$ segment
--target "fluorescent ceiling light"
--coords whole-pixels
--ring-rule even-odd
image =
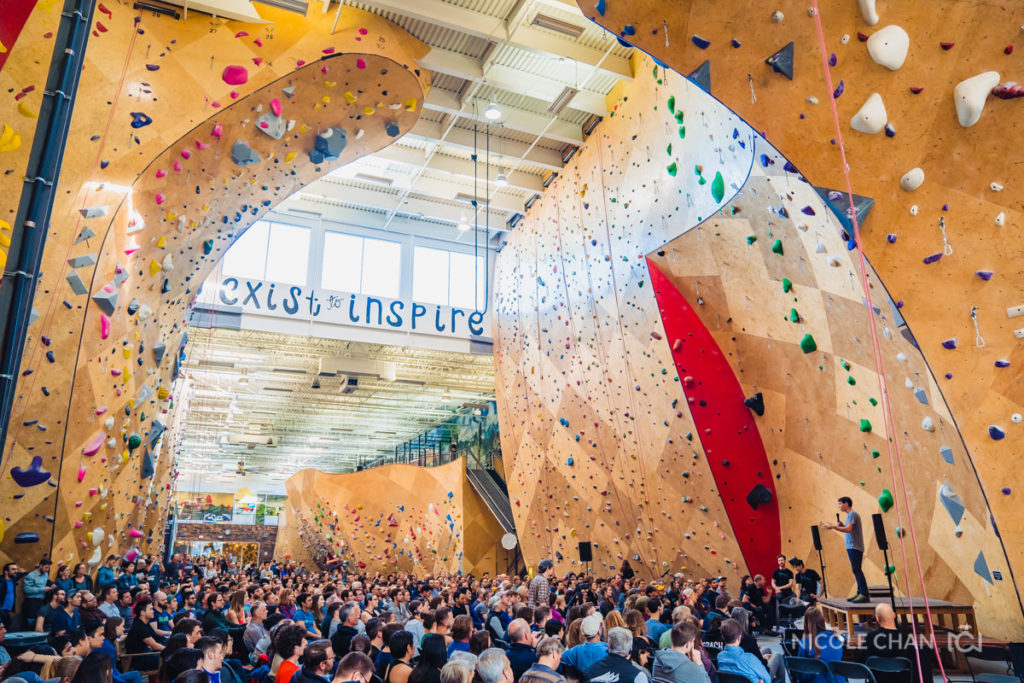
[[[584,31],[583,27],[571,22],[565,21],[549,15],[538,13],[532,21],[532,25],[559,33],[577,40]]]
[[[567,85],[562,91],[548,107],[547,112],[554,116],[559,115],[562,111],[571,101],[579,91],[578,89]]]

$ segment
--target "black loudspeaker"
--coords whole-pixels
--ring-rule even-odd
[[[822,550],[822,546],[820,534],[819,529],[817,525],[811,526],[811,531],[813,543],[815,550],[820,551]]]
[[[592,548],[590,542],[579,542],[579,556],[581,562],[592,562]]]
[[[887,541],[886,533],[882,516],[879,512],[872,515],[872,516],[876,541],[880,550],[886,551],[889,547]]]

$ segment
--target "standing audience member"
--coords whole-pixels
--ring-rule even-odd
[[[554,575],[554,563],[549,559],[542,559],[538,566],[538,574],[531,580],[527,595],[527,605],[532,608],[550,604],[550,580]]]
[[[527,622],[522,619],[515,619],[510,624],[508,630],[510,646],[506,653],[513,671],[514,679],[517,683],[525,672],[537,661],[537,655],[533,645],[534,639]]]

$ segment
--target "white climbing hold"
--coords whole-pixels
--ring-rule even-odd
[[[896,357],[899,362],[905,362],[907,361],[907,357],[903,352],[899,352]]]
[[[1015,413],[1011,415],[1011,421],[1018,424],[1021,423],[1024,418],[1020,413]]]
[[[909,389],[913,389],[915,386],[912,380],[908,378],[905,378],[905,387]]]
[[[955,537],[960,538],[963,534],[964,533],[962,529],[958,524],[954,529],[954,533]]]
[[[850,125],[853,129],[866,134],[876,134],[882,132],[887,122],[887,114],[880,93],[872,93],[862,107],[851,119]]]
[[[167,272],[172,272],[174,267],[171,254],[167,254],[162,261],[161,265],[163,270]]]
[[[987,98],[992,89],[1000,83],[1000,74],[995,71],[987,71],[958,83],[955,87],[953,92],[955,105],[959,122],[962,127],[969,127],[973,125],[979,120]]]
[[[145,320],[149,318],[153,315],[152,309],[146,304],[141,304],[141,305],[137,313],[137,319],[141,320]]]
[[[816,245],[815,249],[816,253],[826,253],[826,247],[822,240],[818,239]]]
[[[904,64],[909,48],[910,38],[904,29],[897,25],[889,25],[869,36],[866,44],[869,54],[874,61],[890,70],[896,71]]]
[[[876,0],[858,0],[858,4],[864,21],[867,25],[872,26],[876,25],[878,23],[879,19],[876,8]]]
[[[901,178],[900,182],[902,189],[909,192],[918,189],[924,181],[925,177],[924,171],[919,167],[915,167],[909,171]]]
[[[1005,212],[1000,212],[995,219],[995,224],[1000,227],[1003,227],[1005,224]]]
[[[784,14],[780,11],[774,11],[771,16],[771,21],[776,24],[781,23],[784,19]]]
[[[114,425],[114,419],[112,416],[107,418],[104,422],[105,429],[109,431],[109,430],[113,429]]]
[[[926,416],[923,420],[921,425],[924,430],[932,433],[935,429],[934,422],[930,416]]]
[[[841,39],[841,44],[848,44],[850,40],[850,38],[849,34],[844,34]]]
[[[806,100],[808,104],[815,105],[817,105],[819,102],[818,98],[812,95],[813,96],[808,96]]]
[[[912,205],[910,209],[910,214],[913,216],[917,216],[919,211],[918,206],[916,205]]]
[[[1003,186],[993,181],[990,185],[990,189],[994,192],[999,192],[1003,190],[1004,188]]]

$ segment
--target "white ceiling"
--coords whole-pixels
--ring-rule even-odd
[[[282,204],[278,210],[337,217],[387,230],[397,218],[455,225],[464,217],[474,223],[473,207],[466,199],[478,197],[480,230],[490,221],[489,237],[505,232],[508,218],[525,211],[526,201],[543,191],[543,180],[550,172],[561,170],[564,149],[584,142],[583,125],[593,115],[606,116],[605,96],[621,80],[632,80],[629,49],[584,17],[573,0],[346,0],[343,5],[331,5],[322,11],[344,12],[348,6],[376,13],[394,22],[431,47],[419,64],[434,74],[420,120],[409,133],[381,152],[351,164],[310,185]],[[579,91],[556,116],[548,112],[549,107],[567,86]],[[503,111],[500,120],[489,123],[483,113],[491,101]],[[499,188],[493,180],[504,171],[509,185]],[[551,24],[579,34],[575,37],[543,26]],[[310,11],[321,11],[321,0],[310,0]],[[490,157],[485,152],[488,129],[490,133]],[[483,210],[489,197],[490,215]],[[487,184],[488,160],[491,183]]]
[[[394,452],[395,447],[457,414],[494,399],[494,377],[492,356],[284,335],[277,333],[193,327],[184,372],[186,378],[184,390],[177,392],[185,410],[177,463],[185,478],[196,472],[234,474],[242,460],[248,472],[270,474],[281,480],[309,466],[328,472],[350,471],[357,465]]]

